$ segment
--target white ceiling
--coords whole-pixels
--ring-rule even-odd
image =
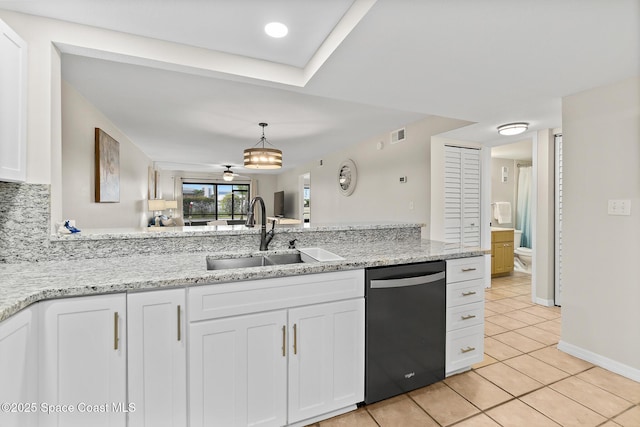
[[[636,0],[455,0],[210,0],[153,1],[103,0],[0,1],[0,7],[223,52],[277,62],[307,72],[314,57],[340,28],[341,37],[300,87],[258,79],[188,74],[71,55],[63,56],[63,77],[100,109],[154,160],[193,164],[212,170],[222,170],[221,164],[241,165],[241,150],[255,144],[261,134],[257,122],[267,121],[266,138],[284,152],[285,169],[430,115],[437,115],[477,122],[444,135],[448,137],[499,145],[519,138],[498,138],[495,127],[510,121],[528,121],[532,130],[561,127],[561,97],[640,74],[640,2]],[[273,40],[263,35],[262,28],[270,20],[282,21],[291,28],[287,39]],[[358,7],[361,12],[354,20],[352,12]]]

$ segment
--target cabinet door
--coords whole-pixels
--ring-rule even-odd
[[[129,414],[129,427],[145,426],[153,427],[186,425],[186,352],[184,320],[185,296],[185,289],[168,290],[129,294],[127,300],[128,344],[128,401],[136,409]]]
[[[8,411],[0,410],[0,427],[37,426],[37,407],[30,406],[26,407],[23,405],[37,402],[37,336],[36,307],[28,307],[12,317],[0,323],[0,403],[17,404]]]
[[[62,427],[89,426],[95,427],[126,426],[126,296],[122,294],[110,295],[53,300],[40,303],[40,317],[41,345],[39,357],[40,379],[40,403],[50,405],[63,405],[48,414],[40,410],[40,426],[58,426]],[[60,408],[67,408],[67,413]]]
[[[17,181],[22,182],[26,181],[26,113],[27,45],[13,30],[0,20],[0,79],[0,131],[0,181]]]
[[[286,426],[287,365],[286,344],[286,327],[287,315],[285,310],[276,311],[194,323],[190,324],[189,347],[189,379],[190,425],[194,427],[213,426]]]
[[[356,404],[364,400],[364,298],[292,309],[289,312],[289,355],[290,359],[289,384],[289,424]]]

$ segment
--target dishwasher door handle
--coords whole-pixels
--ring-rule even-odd
[[[372,289],[405,287],[410,286],[423,285],[445,279],[445,271],[435,273],[421,276],[396,279],[388,279],[370,280],[370,288]]]

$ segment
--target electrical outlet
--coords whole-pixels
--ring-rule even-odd
[[[631,215],[631,206],[630,208],[631,201],[627,199],[620,199],[616,200],[608,200],[608,215],[616,215],[627,216]]]

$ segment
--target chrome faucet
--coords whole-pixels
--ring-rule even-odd
[[[254,210],[256,201],[260,202],[261,208],[261,221],[260,244],[260,251],[266,251],[270,242],[274,238],[274,233],[275,221],[273,222],[271,230],[268,232],[266,232],[266,211],[264,201],[260,196],[255,196],[250,202],[248,209],[247,215],[247,219],[245,225],[250,228],[254,227],[255,223],[255,215]]]

